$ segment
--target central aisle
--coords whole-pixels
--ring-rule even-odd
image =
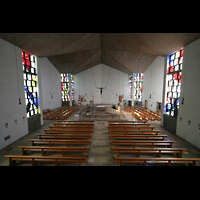
[[[88,155],[87,166],[114,166],[113,156],[111,146],[110,139],[108,131],[108,121],[95,121],[95,125],[92,137],[91,142],[90,150]]]

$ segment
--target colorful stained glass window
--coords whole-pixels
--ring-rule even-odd
[[[70,101],[70,90],[69,83],[70,85],[69,80],[69,74],[61,74],[61,87],[62,101]]]
[[[134,101],[142,101],[142,97],[143,81],[143,73],[135,73],[134,78]]]
[[[132,81],[133,75],[129,75],[129,100],[133,101],[132,100]]]
[[[165,113],[174,117],[177,117],[178,113],[179,105],[179,101],[181,89],[181,84],[182,70],[182,66],[184,49],[180,49],[180,50],[175,52],[171,54],[167,57],[167,66],[166,85],[166,91],[164,107],[164,111]]]
[[[32,55],[23,51],[22,52],[22,62],[23,74],[24,82],[25,100],[27,116],[28,117],[38,114],[39,114],[39,110],[38,105],[39,101],[38,99],[38,95],[37,76],[37,71],[35,63],[36,61],[35,56]]]
[[[74,98],[74,77],[71,73],[71,99],[73,102]]]

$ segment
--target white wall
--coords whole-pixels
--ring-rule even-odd
[[[75,92],[74,97],[76,104],[78,101],[79,95],[85,96],[85,98],[88,104],[90,100],[93,100],[93,95],[94,97],[94,103],[112,103],[117,104],[119,101],[119,95],[125,94],[123,100],[127,100],[128,98],[128,74],[124,73],[120,71],[103,64],[99,64],[89,69],[75,75],[74,76],[74,88]],[[100,89],[96,89],[96,87],[106,87],[107,84],[107,88],[102,90],[102,99],[101,101]],[[93,73],[94,71],[94,75],[93,77]],[[96,85],[95,87],[95,83],[96,81]],[[116,95],[117,92],[117,97]]]
[[[21,49],[9,43],[4,40],[0,39],[0,76],[1,74],[0,83],[0,90],[1,92],[0,99],[0,149],[5,147],[21,137],[28,133],[28,129],[26,113],[26,109],[24,91],[23,75],[22,64]],[[8,136],[9,134],[11,138],[5,141],[4,137]],[[3,125],[8,122],[8,126],[7,128]],[[19,105],[19,97],[21,100],[21,105]],[[17,119],[17,124],[13,121]],[[25,120],[22,119],[25,117]]]
[[[58,71],[46,57],[42,58],[39,58],[39,65],[41,80],[41,90],[42,100],[41,98],[43,109],[45,109],[49,108],[50,110],[55,109],[61,106],[61,76],[59,72]],[[53,94],[53,99],[52,97]]]
[[[200,130],[198,126],[199,123],[200,125],[200,89],[199,91],[200,79],[199,77],[200,73],[200,39],[184,47],[183,63],[182,78],[181,92],[180,95],[180,105],[178,113],[177,124],[176,134],[194,145],[199,148],[200,148]],[[188,120],[191,120],[191,124],[189,126],[188,124]],[[182,102],[182,98],[184,98],[184,104],[181,104]],[[181,122],[180,117],[182,117],[182,121]]]
[[[162,102],[163,83],[164,71],[164,64],[165,58],[160,56],[157,56],[155,60],[152,63],[145,71],[143,75],[143,88],[142,97],[143,105],[145,105],[145,100],[148,100],[148,104],[147,108],[153,111],[156,111],[156,106],[157,102]],[[149,98],[150,96],[151,93],[151,98]]]
[[[0,83],[0,89],[1,93],[0,98],[0,104],[1,108],[0,117],[0,150],[28,133],[28,126],[26,112],[25,97],[24,92],[23,73],[22,66],[21,49],[2,39],[0,39],[0,76],[1,74]],[[41,124],[43,124],[43,120],[42,111],[47,108],[54,109],[61,106],[61,85],[60,74],[47,58],[37,58],[38,72],[39,99],[39,106],[41,114]],[[5,141],[4,137],[8,136],[9,134],[11,138]],[[8,122],[8,126],[7,128],[3,125]],[[21,100],[21,106],[19,103],[19,97]],[[15,124],[15,120],[18,120],[17,124]],[[51,98],[51,94],[53,94],[53,99]]]

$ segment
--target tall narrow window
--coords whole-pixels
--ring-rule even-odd
[[[22,62],[23,72],[24,82],[25,100],[27,116],[28,117],[38,114],[39,114],[38,103],[38,89],[37,82],[38,84],[37,78],[36,59],[36,57],[35,56],[30,54],[23,51],[22,52]]]
[[[132,100],[132,79],[133,75],[129,75],[129,100],[133,101]]]
[[[134,80],[134,101],[142,101],[142,97],[143,81],[143,73],[135,73]]]
[[[182,67],[184,49],[181,49],[167,56],[167,66],[165,91],[166,91],[165,95],[164,110],[165,114],[170,115],[177,118],[179,106],[179,100],[181,88]]]
[[[62,97],[62,101],[70,101],[70,94],[69,79],[69,74],[61,74],[61,85]]]
[[[73,103],[74,97],[74,77],[71,73],[71,99]]]

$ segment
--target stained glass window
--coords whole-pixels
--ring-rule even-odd
[[[133,75],[129,75],[129,100],[133,101],[132,100],[132,81]]]
[[[181,84],[182,70],[182,66],[184,49],[180,49],[180,50],[175,52],[171,54],[167,57],[167,66],[166,85],[166,91],[164,107],[164,112],[169,115],[176,117],[177,117],[178,113],[179,105],[179,101],[181,89]]]
[[[69,79],[69,74],[61,74],[61,85],[62,97],[62,101],[70,101],[70,94]]]
[[[134,101],[142,101],[142,97],[143,81],[143,73],[135,73],[134,78]]]
[[[74,77],[71,73],[71,99],[73,102],[74,98]]]
[[[22,62],[23,74],[24,82],[25,100],[27,116],[28,117],[38,114],[39,114],[38,103],[39,103],[38,96],[37,76],[37,71],[36,66],[35,64],[36,60],[35,56],[32,55],[23,51],[22,52]]]

